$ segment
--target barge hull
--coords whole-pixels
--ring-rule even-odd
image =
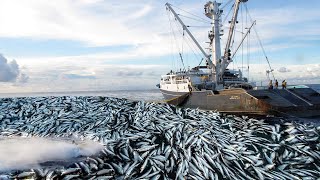
[[[285,116],[307,117],[320,116],[320,94],[311,88],[301,88],[297,89],[284,89],[262,90],[229,89],[214,93],[212,90],[194,91],[189,93],[181,92],[172,92],[161,90],[165,98],[168,100],[167,103],[180,106],[192,108],[199,108],[205,110],[216,110],[220,112],[230,113],[239,114],[237,113],[246,114],[271,114]]]

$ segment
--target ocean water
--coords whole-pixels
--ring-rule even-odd
[[[32,97],[51,96],[102,96],[109,97],[124,98],[132,100],[136,100],[159,102],[163,100],[163,97],[159,89],[152,89],[150,90],[130,90],[108,91],[81,91],[59,92],[45,92],[23,93],[0,93],[0,98],[7,97]],[[320,93],[320,84],[313,84],[309,85],[306,85],[313,89]],[[294,86],[299,88],[299,85]]]
[[[311,85],[306,85],[313,89],[320,93],[320,84],[309,84]]]
[[[60,92],[44,92],[24,93],[0,93],[0,98],[7,97],[31,97],[52,96],[102,96],[109,97],[124,98],[132,100],[141,101],[139,100],[146,101],[153,101],[157,102],[163,100],[163,97],[161,93],[158,89],[153,89],[151,90],[130,90],[110,91],[80,91]]]
[[[63,92],[45,92],[23,93],[0,93],[0,98],[9,97],[33,97],[54,96],[102,96],[109,97],[124,98],[137,101],[141,101],[139,100],[150,102],[163,102],[163,97],[159,89],[153,89],[149,90],[131,90],[109,91],[85,91]],[[298,122],[299,121],[304,122],[312,122],[320,125],[320,117],[313,117],[312,120],[299,118]],[[309,85],[306,85],[313,89],[320,93],[320,84],[313,84]],[[259,118],[266,118],[272,121],[273,120],[277,121],[279,120],[275,118],[261,117]],[[297,85],[293,87],[299,88],[300,87],[304,87],[304,85]],[[285,120],[292,121],[290,120],[296,121],[296,118],[292,119],[287,119]]]

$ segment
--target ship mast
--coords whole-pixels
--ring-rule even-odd
[[[222,11],[219,10],[219,6],[222,4],[215,1],[213,2],[209,1],[205,6],[205,15],[212,20],[212,29],[209,33],[209,37],[211,41],[210,43],[212,56],[212,60],[215,69],[211,72],[213,72],[212,79],[214,85],[214,89],[217,90],[222,88],[224,87],[218,87],[222,79],[219,79],[219,74],[221,67],[221,54],[220,33],[220,16],[222,12]]]
[[[209,37],[211,41],[212,57],[212,61],[215,66],[215,70],[213,72],[213,82],[215,85],[215,90],[218,90],[223,88],[223,75],[227,67],[232,60],[230,58],[230,49],[235,29],[235,26],[237,19],[239,8],[241,2],[246,2],[249,0],[235,0],[234,11],[233,16],[231,22],[228,38],[223,58],[221,55],[220,30],[220,20],[222,12],[223,11],[218,8],[222,4],[215,1],[211,2],[210,0],[205,6],[205,12],[206,16],[212,20],[212,30],[209,34]]]

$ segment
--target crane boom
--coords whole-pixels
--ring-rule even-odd
[[[241,1],[242,0],[236,0],[234,6],[234,11],[230,26],[230,28],[226,45],[224,53],[223,64],[223,69],[227,68],[227,66],[231,60],[232,59],[228,59],[228,55],[232,40],[234,32],[235,26],[237,19],[239,8]]]
[[[167,3],[166,3],[166,7],[170,10],[175,17],[182,26],[184,30],[186,30],[187,33],[191,38],[202,53],[209,61],[209,65],[212,65],[212,62],[208,59],[210,59],[210,57],[200,45],[196,40],[190,31],[187,27],[183,22],[181,19],[171,6],[171,4]]]
[[[230,28],[226,45],[224,53],[224,56],[222,62],[222,67],[221,69],[222,71],[220,75],[223,76],[224,73],[227,67],[232,60],[233,59],[229,58],[230,49],[233,38],[233,37],[235,30],[235,23],[236,25],[239,9],[240,3],[242,2],[246,2],[249,0],[235,0],[234,9],[234,11],[230,26]]]

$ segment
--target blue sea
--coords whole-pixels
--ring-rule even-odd
[[[319,92],[320,94],[320,84],[309,84],[311,85],[306,85],[313,89]]]

